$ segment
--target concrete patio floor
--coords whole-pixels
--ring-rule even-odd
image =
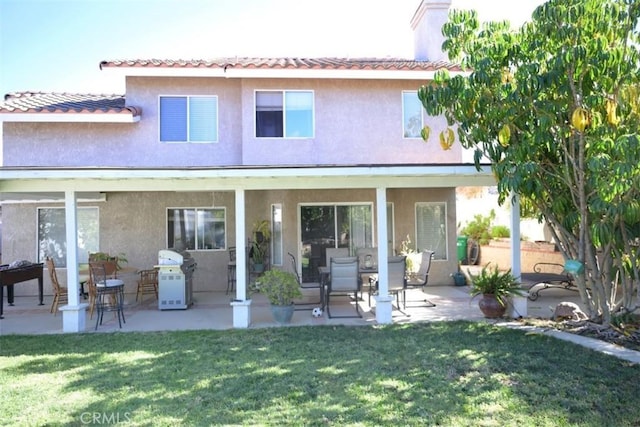
[[[233,328],[232,309],[229,301],[234,297],[223,292],[198,292],[193,295],[193,305],[185,310],[158,310],[156,299],[147,294],[143,302],[135,302],[135,294],[126,294],[125,311],[126,322],[120,329],[114,313],[105,313],[103,322],[95,332],[113,332],[187,330],[207,329],[222,330]],[[428,286],[425,294],[419,289],[408,289],[406,314],[393,310],[393,323],[459,320],[484,320],[478,306],[477,299],[471,300],[468,286]],[[62,333],[62,312],[55,315],[50,313],[52,297],[45,295],[43,306],[37,306],[37,297],[16,297],[14,307],[4,303],[4,319],[0,320],[0,335],[15,334],[53,334]],[[321,318],[313,318],[310,310],[295,312],[290,326],[311,325],[365,325],[376,324],[375,308],[368,305],[368,295],[364,292],[362,301],[358,302],[363,318],[328,318],[326,311]],[[554,307],[561,301],[579,302],[578,293],[563,289],[546,289],[535,302],[527,300],[527,317],[548,318],[552,316]],[[253,295],[250,329],[279,326],[273,319],[268,302],[263,295]],[[355,315],[353,303],[349,297],[333,297],[331,306],[333,315]],[[94,333],[96,317],[90,320],[87,313],[86,332]],[[423,303],[426,298],[437,305],[429,308]],[[310,294],[311,290],[305,290],[311,302],[316,294]]]

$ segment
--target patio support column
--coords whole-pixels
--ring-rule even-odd
[[[236,265],[236,297],[231,303],[233,310],[233,324],[234,328],[248,328],[251,322],[250,313],[251,300],[247,298],[247,269],[244,267],[247,265],[245,224],[245,189],[235,189],[235,227]]]
[[[86,327],[86,311],[88,304],[84,303],[80,304],[79,289],[78,260],[77,254],[78,250],[77,245],[77,206],[76,193],[73,191],[65,191],[65,216],[67,251],[66,255],[67,273],[68,304],[60,308],[63,314],[63,332],[67,333],[72,332],[84,332]]]
[[[511,235],[510,245],[511,247],[511,270],[514,277],[521,281],[521,260],[520,229],[520,208],[519,197],[513,194],[511,200],[512,200],[510,221]],[[512,303],[509,309],[509,316],[514,318],[527,316],[527,297],[515,296],[512,299]]]
[[[375,298],[376,304],[376,321],[380,324],[387,324],[392,323],[392,303],[393,299],[388,292],[388,257],[387,208],[386,187],[378,187],[376,190],[377,226],[378,264],[378,294]]]

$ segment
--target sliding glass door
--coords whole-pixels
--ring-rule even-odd
[[[301,265],[303,282],[313,282],[318,280],[318,274],[317,267],[325,265],[326,248],[347,248],[350,255],[354,255],[358,248],[373,247],[373,237],[372,204],[359,204],[357,205],[304,205],[300,206]]]

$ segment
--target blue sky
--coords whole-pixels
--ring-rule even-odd
[[[204,59],[221,56],[268,56],[411,57],[414,52],[410,21],[421,0],[0,0],[0,95],[16,91],[60,91],[86,93],[124,93],[124,82],[99,70],[99,61],[119,59]],[[543,0],[453,0],[453,7],[478,10],[481,20],[508,19],[517,24],[522,23]]]

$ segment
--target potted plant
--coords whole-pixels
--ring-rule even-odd
[[[469,275],[471,283],[470,295],[474,298],[479,295],[483,296],[479,301],[479,307],[486,318],[495,318],[502,317],[506,310],[506,303],[509,298],[515,296],[522,296],[526,295],[526,291],[521,288],[520,284],[512,274],[510,269],[506,271],[500,271],[497,266],[490,268],[488,262],[476,276],[469,271]]]
[[[272,269],[267,271],[258,278],[255,283],[254,290],[264,294],[270,302],[273,315],[276,321],[282,324],[289,324],[295,308],[294,300],[303,296],[297,278],[293,273],[277,269]]]
[[[268,220],[256,221],[253,226],[252,239],[250,251],[250,257],[252,261],[254,273],[262,273],[267,260],[269,240],[271,234],[270,225]]]

